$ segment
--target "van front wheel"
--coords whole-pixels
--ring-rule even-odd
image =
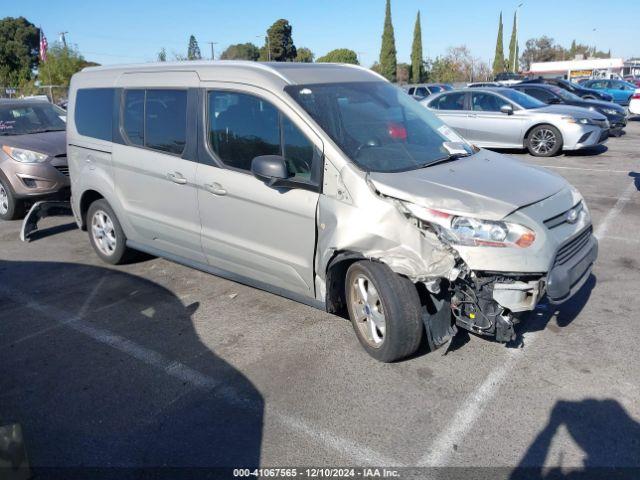
[[[126,237],[115,214],[107,201],[102,198],[93,202],[89,207],[87,214],[86,223],[91,244],[98,256],[107,263],[115,265],[126,263],[132,255],[132,251],[126,247]]]
[[[350,266],[346,275],[346,296],[349,315],[358,339],[365,350],[374,358],[382,362],[392,362],[406,357],[414,353],[420,345],[424,331],[421,315],[421,305],[417,290],[410,280],[395,273],[385,264],[368,261],[358,261]]]

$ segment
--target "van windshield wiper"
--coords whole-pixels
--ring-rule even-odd
[[[430,163],[424,165],[419,168],[425,168],[440,164],[449,162],[457,160],[464,157],[468,157],[472,155],[472,153],[454,153],[447,156],[437,159]]]

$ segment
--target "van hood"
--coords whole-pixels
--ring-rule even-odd
[[[557,193],[569,185],[561,176],[541,168],[525,164],[513,158],[486,150],[481,150],[476,154],[453,161],[411,171],[391,173],[371,172],[369,178],[377,190],[384,195],[426,207],[445,211],[449,213],[493,220],[500,220],[519,208],[536,203]]]

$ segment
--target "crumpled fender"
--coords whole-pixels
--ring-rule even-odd
[[[395,272],[411,279],[414,283],[440,277],[447,277],[455,264],[455,258],[451,250],[432,234],[420,231],[395,204],[396,200],[380,196],[367,187],[364,182],[349,182],[346,177],[345,184],[350,186],[349,195],[340,199],[327,195],[320,195],[318,207],[318,237],[316,263],[316,271],[323,281],[330,261],[337,253],[346,251],[359,253],[365,258],[379,261],[385,263]],[[342,169],[341,176],[354,175],[346,169]]]

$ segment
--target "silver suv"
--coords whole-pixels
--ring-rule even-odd
[[[348,65],[238,62],[185,62],[167,64],[88,68],[72,77],[67,137],[74,215],[79,226],[86,230],[97,255],[110,264],[123,263],[140,250],[350,317],[361,345],[377,360],[389,362],[411,355],[425,337],[432,349],[447,343],[457,326],[504,341],[511,339],[520,313],[532,310],[545,294],[555,303],[570,298],[588,278],[598,252],[588,209],[579,192],[557,175],[492,152],[474,148],[420,104],[370,70]]]

